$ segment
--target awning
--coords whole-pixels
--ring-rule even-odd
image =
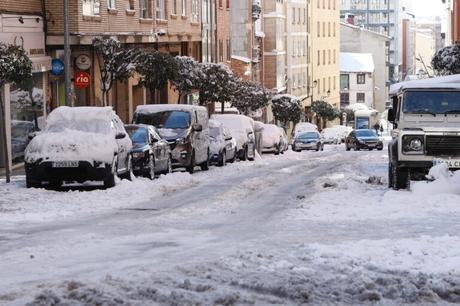
[[[32,57],[30,58],[32,62],[32,72],[35,73],[50,71],[52,67],[51,61],[52,61],[51,57],[47,56],[43,56],[39,57]]]

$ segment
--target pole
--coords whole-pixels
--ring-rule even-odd
[[[5,108],[3,104],[4,88],[5,87],[0,85],[0,131],[2,132],[3,144],[3,152],[6,182],[6,183],[10,183],[10,179],[11,173],[8,148],[8,143],[6,129],[6,121]]]
[[[72,106],[72,96],[73,98],[71,79],[71,52],[70,48],[69,25],[69,0],[64,0],[64,49],[65,71],[65,93],[66,91],[65,100],[65,106]]]

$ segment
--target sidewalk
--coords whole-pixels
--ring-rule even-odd
[[[21,175],[25,175],[24,163],[18,163],[20,164],[13,165],[12,174],[10,175],[14,176]],[[5,170],[4,168],[0,168],[0,179],[3,178],[5,178]]]

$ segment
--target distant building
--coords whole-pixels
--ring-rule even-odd
[[[390,82],[389,81],[389,47],[391,39],[389,36],[368,30],[363,28],[348,24],[342,23],[341,26],[341,52],[360,53],[368,53],[372,54],[375,68],[375,74],[374,78],[375,88],[374,106],[378,111],[383,112],[387,107],[388,95]],[[341,96],[342,101],[347,96]]]
[[[352,104],[359,103],[364,104],[370,108],[375,109],[374,99],[375,87],[375,79],[374,77],[375,67],[372,54],[368,53],[350,53],[340,52],[340,83],[341,105],[341,110]]]
[[[433,76],[433,70],[431,67],[431,61],[436,52],[436,40],[433,31],[430,29],[418,29],[416,33],[416,51],[415,53],[417,57],[416,66],[416,74],[421,78]]]
[[[401,72],[403,81],[409,75],[414,75],[416,72],[415,65],[416,67],[416,49],[415,51],[416,43],[416,23],[414,15],[406,14],[402,21],[402,68]]]
[[[386,1],[364,0],[359,1],[353,0],[341,0],[341,15],[342,21],[354,24],[354,25],[361,26],[372,31],[386,35],[391,37],[390,48],[390,82],[398,82],[401,78],[402,54],[402,47],[401,24],[403,9],[400,0],[384,0]]]

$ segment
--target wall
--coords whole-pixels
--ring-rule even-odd
[[[357,84],[357,77],[358,73],[354,72],[341,72],[341,74],[349,74],[349,90],[345,92],[349,93],[350,99],[349,98],[350,105],[357,103],[357,93],[365,93],[365,103],[369,108],[374,108],[374,75],[370,73],[365,73],[365,84]]]

